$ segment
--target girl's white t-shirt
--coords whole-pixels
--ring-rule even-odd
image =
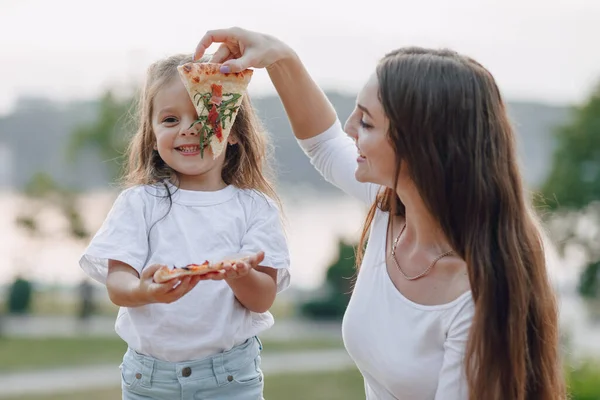
[[[460,400],[468,398],[464,366],[465,347],[474,312],[474,304],[470,292],[465,293],[450,303],[433,306],[427,306],[414,303],[399,292],[389,277],[386,266],[386,239],[389,213],[377,210],[373,220],[366,250],[352,295],[343,319],[342,330],[345,347],[364,377],[366,399],[371,400],[427,400]],[[299,144],[325,179],[347,193],[368,204],[372,204],[380,187],[376,185],[357,182],[354,175],[357,165],[357,150],[353,140],[343,132],[340,122],[336,121],[334,125],[324,133],[306,140],[299,140]]]
[[[206,260],[217,261],[232,255],[265,251],[265,260],[260,264],[278,269],[277,282],[278,292],[288,287],[290,280],[290,257],[278,207],[270,198],[253,190],[243,190],[230,185],[220,191],[206,192],[183,190],[167,184],[172,194],[171,207],[164,184],[133,187],[123,191],[116,200],[103,224],[91,241],[80,260],[80,265],[87,274],[101,283],[106,283],[109,259],[119,260],[131,266],[139,272],[154,263],[180,267],[194,263],[199,264]],[[270,312],[254,313],[242,306],[226,281],[200,281],[197,286],[180,299],[170,304],[152,304],[136,307],[120,307],[115,326],[116,332],[134,351],[166,361],[178,362],[198,359],[230,349],[273,325],[274,320]]]

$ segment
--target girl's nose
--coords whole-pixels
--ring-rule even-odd
[[[185,136],[196,136],[198,135],[198,131],[200,128],[199,123],[194,123],[196,124],[191,123],[187,123],[183,126],[187,128],[185,128],[180,131],[180,135]]]

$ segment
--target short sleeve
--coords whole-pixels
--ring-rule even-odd
[[[308,139],[298,140],[299,145],[309,158],[311,163],[323,177],[327,181],[331,183],[346,193],[367,204],[372,204],[375,199],[381,186],[370,183],[362,183],[357,181],[355,177],[355,172],[358,166],[357,161],[358,152],[354,142],[343,130],[340,121],[336,120],[334,124],[324,132],[318,135]]]
[[[248,219],[248,226],[242,240],[242,254],[247,252],[254,253],[262,250],[265,254],[265,258],[261,265],[277,269],[277,291],[278,293],[286,289],[290,283],[290,255],[279,209],[274,201],[265,196],[261,195],[254,198],[254,205]]]
[[[446,339],[444,343],[444,353],[443,364],[439,376],[435,400],[468,400],[468,389],[465,368],[465,352],[474,313],[474,303],[470,299],[460,310],[453,319],[448,330]]]
[[[113,259],[128,264],[140,273],[146,262],[149,248],[147,226],[145,215],[146,207],[142,191],[132,187],[122,192],[115,201],[104,222],[91,241],[80,259],[79,264],[86,274],[101,283],[105,284],[108,270],[108,260]]]

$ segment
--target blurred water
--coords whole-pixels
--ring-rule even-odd
[[[367,206],[345,196],[321,194],[298,188],[295,193],[287,193],[283,198],[286,225],[292,261],[293,287],[301,289],[316,289],[323,281],[326,268],[336,255],[337,243],[340,238],[352,240],[358,238]],[[5,192],[0,194],[0,207],[4,212],[0,214],[0,285],[6,284],[20,273],[40,283],[55,286],[69,286],[79,283],[84,276],[78,265],[78,259],[85,246],[86,242],[76,242],[64,233],[66,223],[57,211],[47,209],[40,214],[41,228],[47,234],[45,238],[31,236],[15,225],[15,217],[24,212],[31,212],[35,210],[34,204],[13,193]],[[600,322],[590,317],[592,308],[577,296],[575,288],[580,269],[577,254],[569,254],[566,260],[561,260],[550,245],[548,258],[550,274],[561,297],[561,318],[577,351],[600,353]],[[113,190],[86,194],[80,201],[86,222],[93,232],[99,227],[111,206],[116,194]]]

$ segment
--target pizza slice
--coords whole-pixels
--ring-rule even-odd
[[[252,76],[253,71],[249,69],[236,73],[221,73],[219,69],[222,64],[190,62],[178,67],[179,74],[197,111],[198,118],[192,125],[198,131],[200,138],[200,151],[203,158],[205,148],[210,144],[213,154],[213,158],[217,158],[226,146],[228,137],[239,110],[242,100]]]
[[[169,268],[167,265],[160,268],[154,273],[153,278],[156,283],[163,283],[177,278],[181,278],[186,276],[203,275],[213,272],[217,272],[223,270],[228,265],[234,265],[238,262],[245,261],[248,257],[243,257],[237,258],[228,259],[212,264],[208,260],[201,264],[190,264],[184,267],[177,267]]]

